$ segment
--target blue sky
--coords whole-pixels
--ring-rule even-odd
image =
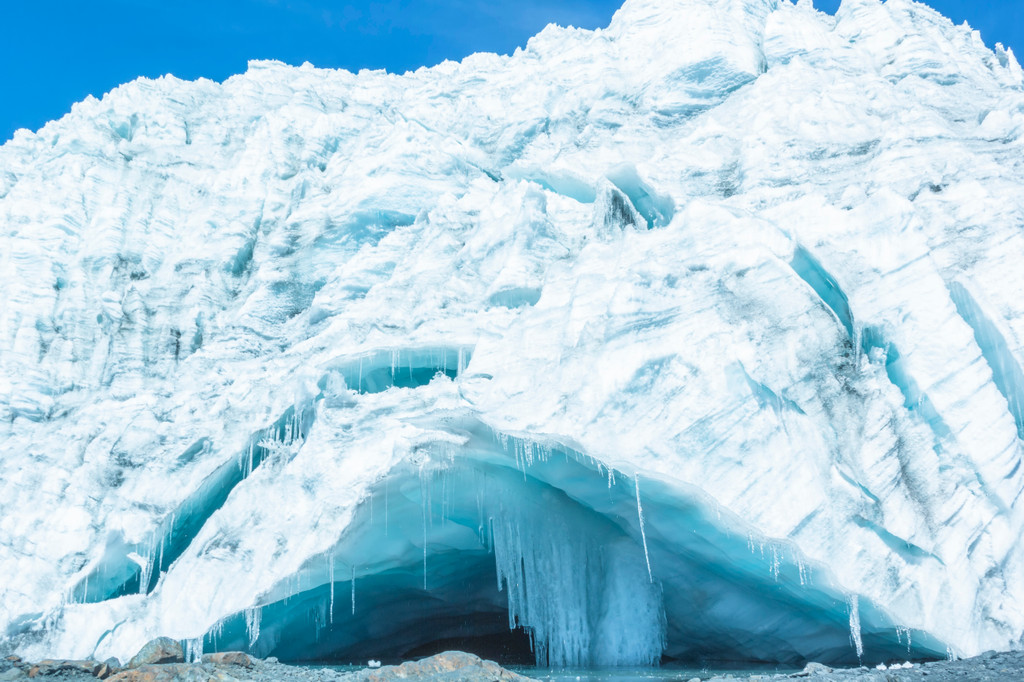
[[[378,0],[371,2],[347,2],[336,0],[8,0],[0,11],[0,142],[7,140],[18,127],[36,128],[68,112],[72,104],[90,94],[97,96],[138,76],[154,77],[167,73],[189,79],[204,77],[220,80],[245,70],[247,59],[265,58],[300,64],[306,60],[320,67],[377,68],[399,71],[462,57],[478,50],[509,53],[550,22],[593,28],[606,25],[622,0]],[[930,4],[959,23],[967,19],[991,47],[997,40],[1014,47],[1019,57],[1024,53],[1024,0],[929,0]],[[839,0],[814,0],[819,9],[834,12]]]

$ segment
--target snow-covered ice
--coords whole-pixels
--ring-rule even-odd
[[[226,82],[137,79],[0,149],[0,644],[29,658],[130,656],[149,638],[167,634],[200,649],[239,647],[287,658],[392,658],[460,637],[505,637],[510,624],[525,626],[542,663],[636,665],[668,656],[869,663],[1024,646],[1024,470],[1024,85],[1015,55],[911,0],[845,0],[834,18],[803,0],[628,0],[605,30],[548,27],[512,56],[482,54],[405,74],[332,71],[260,61]]]

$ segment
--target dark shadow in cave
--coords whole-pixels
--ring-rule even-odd
[[[205,636],[204,651],[245,650],[291,662],[364,663],[372,658],[392,664],[456,648],[508,664],[532,664],[534,659],[528,635],[521,629],[510,630],[506,600],[495,582],[493,557],[485,553],[448,553],[431,557],[430,590],[423,590],[422,565],[414,564],[356,580],[354,604],[351,579],[334,583],[333,602],[329,583],[301,592],[261,608],[259,633],[254,643],[243,612],[228,620],[221,629]]]

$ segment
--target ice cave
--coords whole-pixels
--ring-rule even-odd
[[[291,661],[360,661],[371,658],[398,661],[455,647],[506,662],[556,667],[624,667],[654,665],[664,662],[798,664],[817,659],[852,664],[865,660],[924,659],[946,656],[945,645],[926,635],[915,637],[870,603],[838,591],[825,575],[803,561],[794,547],[753,539],[731,516],[704,499],[697,490],[674,487],[606,468],[571,448],[540,446],[528,440],[498,434],[468,419],[458,425],[469,438],[458,453],[447,447],[422,453],[421,463],[392,472],[364,498],[342,541],[323,555],[310,560],[266,595],[261,606],[228,617],[206,634],[202,650],[243,650]]]

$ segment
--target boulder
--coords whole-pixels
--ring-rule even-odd
[[[91,675],[95,675],[101,664],[92,660],[61,660],[45,659],[30,667],[28,671],[28,677],[33,678],[55,675],[64,671],[73,671],[82,672]]]
[[[494,662],[484,660],[474,655],[456,651],[448,651],[419,661],[407,662],[397,666],[387,666],[373,670],[364,670],[362,679],[366,682],[392,682],[396,680],[412,679],[418,682],[507,682],[527,682],[531,679],[506,670]]]
[[[169,664],[148,664],[125,670],[107,678],[107,682],[238,682],[238,678],[232,676],[222,671],[198,665],[179,663]]]
[[[222,652],[203,655],[202,659],[204,663],[211,663],[217,665],[235,665],[250,668],[254,665],[252,658],[247,653],[236,651]]]
[[[28,679],[27,673],[18,668],[11,668],[3,672],[0,672],[0,682],[13,682]]]
[[[109,658],[101,664],[94,674],[98,678],[104,680],[113,675],[121,671],[121,662],[116,658]]]
[[[145,665],[168,663],[177,663],[184,662],[184,653],[180,642],[167,637],[160,637],[147,643],[128,663],[128,668],[135,668]]]
[[[824,675],[832,673],[833,669],[823,664],[815,662],[809,662],[801,672],[792,676],[795,677],[809,677],[819,675]]]

